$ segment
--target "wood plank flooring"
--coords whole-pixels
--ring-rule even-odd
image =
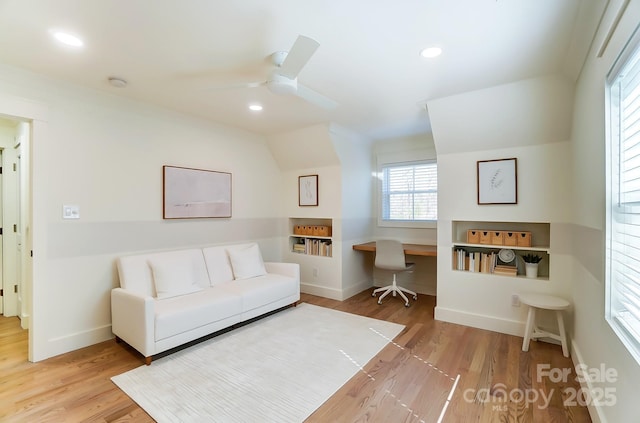
[[[572,368],[571,360],[562,356],[561,346],[540,342],[532,342],[529,352],[521,352],[522,338],[437,321],[433,319],[434,297],[419,295],[419,299],[406,309],[398,298],[388,298],[379,306],[368,290],[343,302],[302,294],[301,301],[352,313],[395,322],[406,326],[404,331],[334,395],[308,418],[306,422],[403,422],[421,423],[444,422],[592,422],[585,407],[564,405],[567,389],[580,389],[572,377],[566,382],[554,383],[545,377],[540,377],[537,365],[548,365],[552,368]],[[109,341],[36,363],[27,362],[27,332],[20,329],[18,318],[0,318],[0,422],[154,422],[151,418],[111,382],[111,377],[143,364],[143,357],[123,343]],[[542,395],[551,399],[546,407]]]

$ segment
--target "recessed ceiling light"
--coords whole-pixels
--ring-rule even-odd
[[[259,105],[261,104],[254,103],[249,105],[249,109],[253,111],[261,111],[263,110],[263,106]]]
[[[64,32],[60,31],[53,31],[52,34],[55,39],[64,44],[75,47],[82,47],[84,43],[81,39],[76,36],[69,33]]]
[[[438,56],[442,53],[442,49],[439,47],[430,47],[423,49],[420,53],[420,55],[426,58],[434,58]]]

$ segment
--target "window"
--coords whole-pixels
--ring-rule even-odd
[[[607,192],[607,229],[606,290],[606,318],[613,329],[638,362],[640,362],[640,49],[636,48],[631,54],[624,52],[608,78],[608,93]]]
[[[399,163],[382,165],[381,216],[383,221],[437,221],[437,165],[434,161],[415,163]]]

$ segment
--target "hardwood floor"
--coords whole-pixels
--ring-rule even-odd
[[[548,365],[550,369],[572,368],[571,360],[562,356],[561,346],[533,341],[529,352],[521,352],[522,338],[435,321],[433,317],[434,297],[420,295],[418,301],[406,309],[398,298],[388,298],[379,306],[368,290],[343,302],[302,294],[301,301],[335,309],[403,324],[406,328],[352,379],[308,418],[307,422],[406,422],[421,423],[444,422],[591,422],[586,407],[562,405],[570,396],[569,391],[580,388],[571,376],[566,382],[553,383],[548,377],[541,377],[537,365]],[[111,382],[111,377],[143,364],[143,357],[123,343],[109,341],[36,363],[27,362],[27,332],[20,329],[18,319],[0,317],[0,422],[153,422],[151,418]],[[544,398],[550,398],[546,407]]]

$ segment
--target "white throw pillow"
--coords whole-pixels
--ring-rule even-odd
[[[258,244],[253,244],[247,248],[237,249],[229,249],[227,250],[234,274],[234,279],[245,279],[265,275],[267,274]]]
[[[164,259],[155,259],[149,260],[149,264],[152,270],[154,283],[156,290],[156,297],[159,299],[169,298],[192,293],[199,291],[203,289],[195,281],[193,265],[189,261],[182,258],[178,259],[162,258]]]

